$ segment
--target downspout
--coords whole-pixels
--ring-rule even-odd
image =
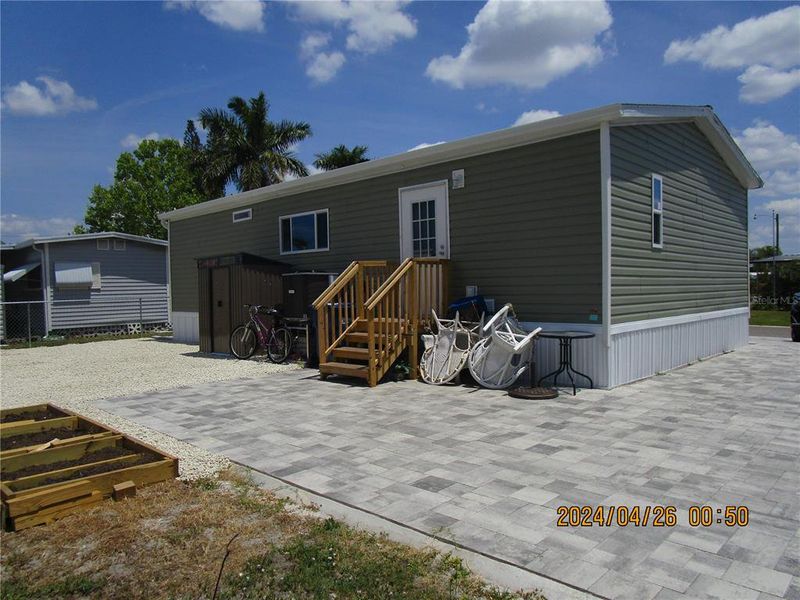
[[[170,239],[170,223],[168,219],[161,218],[160,221],[161,225],[167,229],[167,243],[166,262],[167,284],[168,319],[170,324],[174,330],[172,302],[171,287],[171,265],[170,252],[171,248]]]
[[[611,375],[613,371],[611,347],[611,239],[612,232],[611,225],[611,165],[610,126],[608,121],[603,121],[600,126],[600,163],[602,222],[602,333],[607,358],[606,363],[607,376],[606,385],[611,386]]]
[[[35,242],[31,248],[40,254],[40,263],[44,272],[43,285],[43,295],[45,323],[45,335],[49,335],[51,328],[50,284],[49,251],[49,244],[45,243],[43,249],[37,248]]]

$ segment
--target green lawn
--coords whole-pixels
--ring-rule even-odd
[[[750,323],[752,325],[779,326],[789,326],[790,322],[790,315],[789,311],[755,310],[751,310]]]

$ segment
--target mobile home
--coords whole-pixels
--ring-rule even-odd
[[[525,326],[589,331],[596,337],[575,342],[573,364],[602,387],[616,386],[741,346],[748,337],[748,192],[763,183],[710,106],[616,104],[400,154],[175,210],[160,216],[168,229],[173,325],[177,339],[196,344],[200,336],[197,258],[242,252],[291,265],[296,269],[345,273],[352,262],[387,261],[398,263],[407,257],[425,257],[447,261],[446,302],[476,290],[499,307],[510,301]],[[542,339],[537,345],[537,365],[542,374],[557,362],[558,342]]]
[[[3,265],[4,309],[6,338],[26,337],[28,323],[31,327],[31,335],[39,337],[51,333],[67,334],[80,332],[89,333],[117,330],[131,325],[135,329],[148,325],[168,323],[167,241],[116,232],[104,232],[68,236],[35,238],[1,248],[0,259]]]

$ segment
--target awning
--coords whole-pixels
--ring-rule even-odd
[[[55,264],[55,281],[57,287],[91,288],[93,280],[91,263],[67,262],[59,262]]]
[[[19,266],[3,274],[3,282],[13,282],[18,280],[36,268],[40,267],[40,263],[32,263],[20,266]]]

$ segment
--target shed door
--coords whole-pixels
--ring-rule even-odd
[[[228,268],[216,268],[211,271],[211,311],[212,345],[212,352],[229,352],[229,339],[231,330],[230,315],[230,276]]]
[[[399,189],[401,259],[416,257],[449,258],[449,226],[448,181],[443,181]]]

